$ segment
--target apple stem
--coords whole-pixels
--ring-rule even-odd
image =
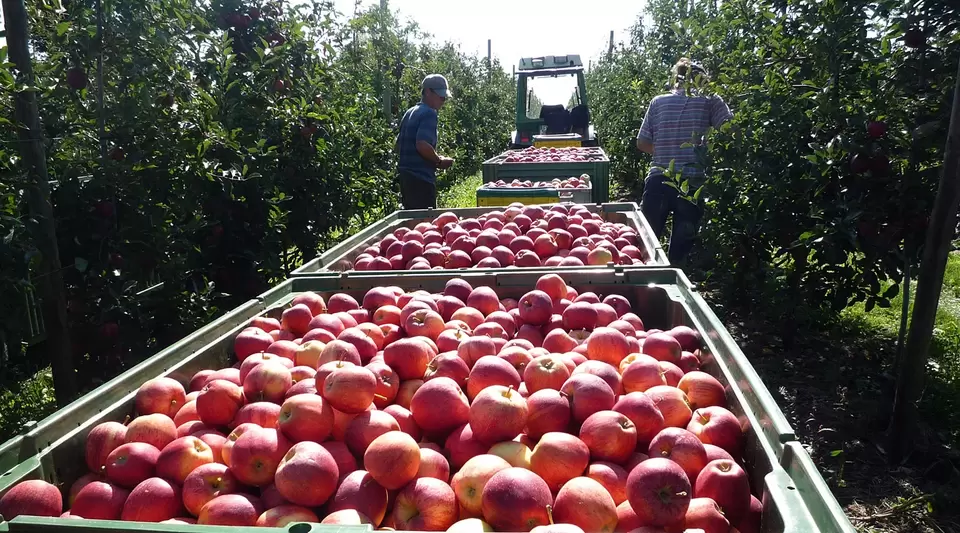
[[[681,491],[676,494],[678,498],[679,497],[685,497],[688,495],[687,491]]]
[[[130,415],[126,415],[126,416],[123,423],[124,426],[127,426],[131,419],[131,417]]]
[[[546,509],[550,525],[554,525],[553,513],[552,506],[547,504]]]
[[[388,401],[388,397],[387,399],[385,396],[377,394],[376,395],[375,393],[374,398],[382,401]]]

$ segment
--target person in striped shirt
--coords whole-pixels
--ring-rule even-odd
[[[708,80],[708,74],[702,66],[683,57],[672,69],[672,91],[657,96],[651,101],[637,136],[637,148],[653,156],[652,164],[645,180],[640,208],[658,238],[662,235],[668,217],[673,214],[673,225],[668,250],[670,264],[682,263],[692,248],[698,234],[703,211],[703,198],[689,199],[669,184],[670,178],[663,172],[673,164],[674,179],[688,180],[690,197],[705,181],[705,175],[697,160],[697,149],[693,146],[704,147],[706,134],[710,128],[717,128],[734,116],[721,96],[702,93],[696,88]]]

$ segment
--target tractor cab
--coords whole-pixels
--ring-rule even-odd
[[[521,58],[517,72],[516,130],[511,133],[510,149],[534,146],[599,146],[590,117],[586,92],[584,69],[579,55],[564,55]]]

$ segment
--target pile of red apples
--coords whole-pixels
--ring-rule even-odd
[[[557,162],[579,162],[600,161],[605,159],[604,154],[598,148],[580,147],[551,147],[547,148],[530,147],[523,149],[509,152],[502,162],[507,163],[534,163]]]
[[[414,228],[399,227],[375,244],[365,248],[354,261],[354,269],[361,271],[388,270],[411,270],[569,266],[641,265],[650,260],[651,255],[640,239],[635,229],[625,224],[605,221],[602,216],[578,204],[557,204],[547,207],[514,203],[501,210],[493,210],[474,218],[461,218],[454,212],[444,212],[431,221],[418,223]]]
[[[571,177],[563,179],[558,178],[548,181],[537,181],[514,179],[508,182],[502,179],[486,183],[483,187],[492,189],[503,188],[547,188],[570,189],[586,189],[590,188],[590,184],[589,175],[584,174],[579,177]]]
[[[98,424],[86,436],[85,462],[90,472],[62,489],[38,479],[17,484],[0,499],[0,513],[9,520],[19,515],[241,526],[284,526],[294,522],[369,524],[382,530],[475,532],[488,531],[578,533],[629,531],[649,533],[700,530],[709,533],[758,533],[761,509],[742,464],[744,437],[738,418],[726,408],[725,389],[716,378],[700,370],[700,335],[685,325],[665,331],[646,329],[624,296],[578,292],[556,274],[547,274],[519,299],[500,298],[492,288],[452,278],[440,294],[389,287],[372,288],[363,295],[300,293],[278,319],[259,316],[237,335],[233,346],[237,361],[232,367],[199,371],[185,385],[166,376],[147,381],[135,395],[133,420]]]

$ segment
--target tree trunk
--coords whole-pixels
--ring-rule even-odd
[[[899,463],[911,450],[916,428],[918,415],[917,402],[922,391],[929,349],[951,241],[955,232],[958,206],[960,202],[960,64],[958,72],[944,157],[944,165],[919,272],[913,312],[904,355],[900,367],[891,421],[888,430],[888,458],[893,463]]]
[[[57,404],[63,406],[73,400],[77,391],[67,319],[66,304],[54,217],[50,196],[50,190],[36,96],[34,91],[20,91],[15,94],[15,115],[19,125],[20,153],[24,163],[24,170],[28,173],[27,192],[30,215],[29,228],[40,254],[39,270],[33,279],[39,294],[47,337],[43,349],[52,368]],[[28,19],[23,0],[2,0],[9,59],[16,66],[18,86],[34,86],[34,80],[28,44],[29,40]]]

